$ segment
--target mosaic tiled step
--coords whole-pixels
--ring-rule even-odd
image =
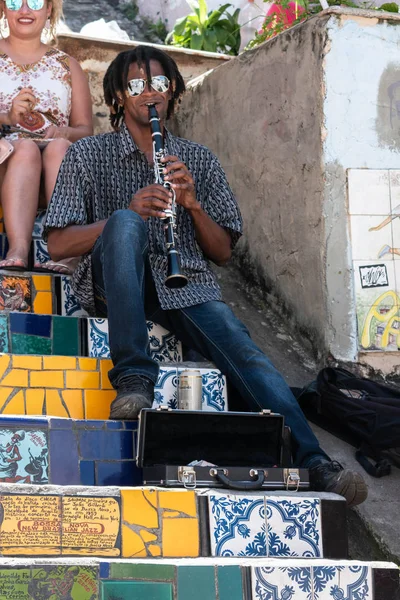
[[[213,490],[204,494],[208,507],[211,546],[210,551],[211,556],[232,556],[340,558],[347,558],[347,527],[346,502],[341,496],[309,492],[295,493],[272,492],[266,493],[242,493]]]
[[[0,483],[0,510],[4,513],[0,540],[0,555],[36,555],[42,553],[37,549],[43,545],[45,535],[38,540],[33,535],[36,525],[32,523],[41,518],[40,531],[56,533],[48,540],[48,548],[43,554],[81,554],[86,556],[121,556],[127,558],[219,556],[225,557],[270,557],[292,559],[293,557],[320,558],[347,557],[346,513],[343,500],[331,494],[300,495],[294,492],[278,495],[271,492],[264,494],[262,498],[269,514],[267,529],[264,521],[239,519],[237,526],[227,519],[228,510],[224,512],[225,519],[216,517],[213,505],[210,506],[212,513],[207,511],[207,497],[195,490],[137,487],[67,487],[49,485],[44,488],[26,483],[26,485],[14,485],[13,480],[24,482],[23,476],[9,477],[10,484]],[[84,448],[82,451],[93,458],[114,459],[118,453],[111,445],[121,439],[113,431],[98,436],[98,432],[57,430],[56,425],[50,431],[49,460],[38,462],[45,456],[45,445],[40,452],[30,451],[30,462],[24,456],[21,462],[25,461],[25,474],[37,474],[40,468],[42,479],[33,481],[43,486],[57,468],[66,469],[62,478],[67,485],[74,476],[75,463],[78,462],[72,447],[72,464],[62,460],[55,441],[67,448],[75,432],[80,438]],[[15,438],[22,433],[25,433],[26,445],[32,445],[32,440],[46,442],[45,432],[26,429],[13,435],[10,445],[18,450],[23,444]],[[57,535],[76,529],[84,537],[86,533],[97,534],[97,541],[81,539],[81,547],[76,552],[70,549],[78,547],[61,535],[61,542]],[[80,499],[74,502],[76,512],[65,518],[62,505],[65,498],[70,502],[70,494]],[[121,499],[121,512],[108,512],[102,505],[110,495],[118,505]],[[103,521],[108,519],[115,525],[112,549],[107,546],[109,529]],[[224,552],[216,552],[215,539],[224,531]],[[92,470],[104,461],[79,461],[82,469],[87,470],[91,462]],[[123,449],[128,454],[131,436],[125,431],[125,448]],[[255,514],[260,512],[258,502],[262,497],[252,499]],[[244,498],[241,503],[230,507],[243,513]],[[16,515],[24,513],[24,522],[22,526]],[[107,438],[107,446],[101,447],[99,444]],[[239,538],[245,538],[246,542],[244,545]],[[90,523],[88,514],[92,509]]]
[[[108,372],[113,366],[110,359],[78,358],[70,356],[26,356],[3,354],[0,358],[0,415],[43,415],[79,419],[109,419],[110,405],[116,394],[109,381]],[[179,372],[188,367],[200,368],[203,378],[203,410],[227,410],[226,378],[219,371],[211,366],[205,368],[203,363],[196,367],[196,363],[178,363],[161,367],[155,393],[154,408],[161,404],[167,404],[171,407],[177,408],[177,381]]]
[[[0,599],[20,598],[24,600],[188,600],[399,600],[399,571],[395,564],[378,562],[365,563],[345,561],[316,561],[294,560],[288,568],[282,561],[275,559],[242,560],[236,559],[228,564],[220,559],[164,559],[140,561],[112,559],[87,559],[82,557],[78,560],[62,558],[41,559],[9,559],[6,566],[0,565]]]
[[[84,356],[104,358],[110,358],[110,351],[108,337],[108,326],[107,319],[93,319],[16,312],[6,313],[2,312],[0,316],[0,352],[19,354],[31,354]],[[175,336],[159,325],[149,321],[147,325],[149,334],[150,352],[153,359],[159,362],[182,362],[182,346]]]
[[[0,542],[0,556],[22,555],[26,556],[69,555],[123,557],[198,557],[200,553],[200,525],[196,494],[185,490],[173,491],[138,488],[90,487],[77,487],[47,486],[0,484],[0,507],[2,515]]]
[[[43,418],[4,417],[0,418],[0,483],[39,484],[100,486],[133,486],[142,484],[142,472],[136,465],[135,459],[137,451],[137,422],[76,420],[55,418]]]

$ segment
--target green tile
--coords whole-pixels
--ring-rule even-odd
[[[5,600],[9,598],[28,598],[28,586],[30,578],[30,569],[18,568],[2,568],[0,571],[0,599]]]
[[[80,354],[79,349],[79,321],[77,318],[69,317],[53,316],[53,354],[57,355],[76,356]]]
[[[237,566],[225,566],[217,568],[218,572],[218,582],[219,600],[243,600],[242,575],[241,567]]]
[[[132,581],[128,582],[106,582],[102,581],[100,585],[102,591],[101,600],[173,600],[173,591],[172,584],[168,583],[142,582],[136,582]]]
[[[9,351],[8,334],[8,315],[0,315],[0,353],[8,353]]]
[[[29,596],[26,598],[35,598],[39,599],[52,598],[56,599],[67,598],[71,600],[98,600],[98,571],[97,567],[81,567],[76,565],[70,566],[59,565],[61,566],[46,565],[41,567],[32,568],[32,575],[29,584]]]
[[[146,580],[157,581],[161,580],[166,581],[173,581],[175,577],[175,568],[173,565],[151,564],[125,564],[117,563],[115,564],[111,563],[111,572],[110,579],[121,579],[119,580],[127,579]]]
[[[44,338],[37,336],[22,334],[12,334],[11,339],[11,343],[12,353],[19,354],[42,354],[47,355],[51,354],[51,340],[48,338]]]
[[[216,600],[215,583],[215,576],[214,567],[202,566],[178,566],[178,600]]]

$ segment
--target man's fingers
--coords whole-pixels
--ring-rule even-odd
[[[186,169],[177,169],[179,170],[174,170],[174,171],[165,176],[166,181],[172,181],[178,179],[192,179],[189,173]]]

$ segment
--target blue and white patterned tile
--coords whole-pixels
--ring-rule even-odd
[[[228,410],[227,389],[226,378],[219,370],[210,368],[199,368],[202,378],[202,410],[219,412]],[[156,408],[162,404],[174,409],[178,408],[178,383],[179,373],[186,369],[180,367],[170,367],[160,368],[158,381],[155,387],[155,399],[152,408]]]
[[[331,562],[294,560],[289,567],[283,566],[281,561],[275,566],[252,567],[252,600],[373,600],[372,579],[372,570],[370,566],[343,561]]]
[[[268,548],[267,539],[267,528],[264,496],[254,496],[239,494],[227,494],[216,492],[208,492],[211,556],[254,557],[266,557]]]
[[[175,336],[159,325],[149,321],[147,325],[149,336],[150,349],[151,357],[158,362],[172,362],[174,363],[182,361],[182,346]],[[95,319],[91,318],[88,323],[88,334],[89,356],[94,357],[110,358],[108,326],[108,319]]]
[[[43,228],[46,215],[46,211],[44,210],[42,211],[38,211],[37,215],[36,216],[33,229],[32,236],[33,239],[41,239],[43,235]]]
[[[266,516],[268,528],[268,557],[282,556],[318,558],[323,556],[321,515],[321,507],[319,498],[291,496],[283,497],[276,496],[266,498]]]
[[[107,319],[91,318],[88,321],[88,335],[89,357],[110,358],[109,338],[108,331],[108,323]]]
[[[81,306],[73,291],[71,284],[71,279],[68,275],[64,275],[60,277],[61,281],[61,315],[65,316],[84,317],[89,315]]]
[[[168,331],[163,327],[158,324],[148,321],[147,324],[150,346],[151,357],[158,362],[182,362],[182,343],[176,338],[174,334]]]
[[[33,258],[34,268],[39,268],[45,263],[51,260],[47,248],[47,243],[40,239],[33,239]]]
[[[298,568],[294,567],[252,567],[252,600],[314,600],[312,588],[312,581],[311,566]]]

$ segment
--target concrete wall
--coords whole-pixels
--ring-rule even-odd
[[[93,104],[93,113],[95,134],[110,130],[108,115],[109,111],[103,100],[103,80],[105,72],[111,62],[120,52],[135,48],[139,43],[132,42],[127,43],[98,40],[91,38],[87,38],[78,34],[65,34],[58,36],[57,47],[64,51],[78,60],[89,78]],[[185,81],[192,79],[205,72],[231,59],[226,55],[204,52],[199,52],[177,48],[153,45],[169,53],[177,63]]]
[[[322,219],[323,185],[321,125],[323,105],[322,68],[327,40],[328,16],[310,20],[301,26],[292,29],[254,50],[243,54],[206,76],[203,83],[187,94],[177,115],[175,128],[182,136],[192,138],[209,146],[219,157],[239,202],[244,219],[244,239],[238,248],[240,258],[260,283],[275,294],[277,304],[284,305],[296,314],[297,322],[323,347],[327,315],[324,264],[322,258],[324,243],[324,228]]]
[[[357,300],[359,265],[353,261],[354,245],[351,238],[364,236],[366,248],[370,244],[364,230],[355,229],[356,220],[349,214],[347,182],[349,169],[394,169],[399,166],[400,86],[400,17],[355,9],[330,9],[250,52],[244,54],[206,76],[186,97],[176,118],[175,127],[180,134],[204,143],[216,152],[226,170],[244,216],[245,238],[238,250],[239,259],[260,284],[275,297],[277,306],[286,308],[295,318],[296,322],[324,356],[330,354],[343,361],[363,360],[391,372],[399,361],[398,352],[387,353],[376,362],[373,350],[389,349],[373,347],[365,358],[358,331],[363,327],[357,302],[366,302],[365,297]],[[371,214],[382,212],[383,219],[389,215],[378,208],[388,185],[369,202],[376,202]],[[400,268],[388,265],[398,275],[387,285],[396,292],[400,287]],[[363,183],[357,193],[368,190],[368,183]],[[365,260],[373,260],[365,250]],[[391,237],[393,248],[400,247]],[[395,338],[390,350],[395,351]]]

